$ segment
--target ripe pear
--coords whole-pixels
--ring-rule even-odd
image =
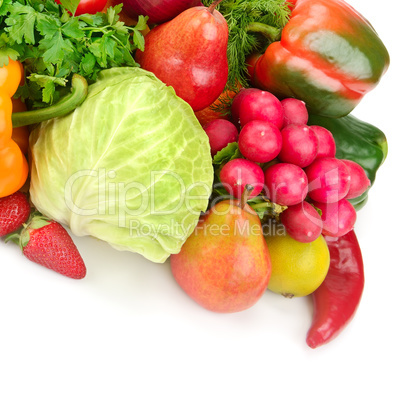
[[[158,78],[166,84],[173,87],[177,95],[190,104],[194,111],[202,110],[214,102],[224,89],[228,76],[227,46],[228,40],[228,27],[225,18],[215,8],[217,1],[209,7],[198,6],[187,9],[171,20],[152,29],[145,37],[145,47],[143,52],[137,50],[135,58],[142,68],[154,73]]]
[[[194,300],[203,307],[214,312],[229,313],[241,311],[250,308],[261,298],[267,287],[271,272],[271,261],[268,247],[264,238],[260,221],[254,210],[247,205],[238,200],[226,200],[218,203],[208,211],[200,220],[195,230],[187,240],[178,254],[171,255],[170,259],[171,269],[174,277],[183,290]]]

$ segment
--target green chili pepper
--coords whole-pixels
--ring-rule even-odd
[[[332,118],[315,115],[310,115],[308,125],[318,125],[326,128],[333,134],[336,144],[336,157],[340,159],[348,159],[354,161],[362,166],[371,182],[371,187],[374,183],[377,171],[386,158],[388,150],[387,140],[385,134],[378,128],[351,115],[339,118]],[[364,194],[354,199],[350,200],[356,210],[361,209],[367,201],[368,193],[368,189]]]

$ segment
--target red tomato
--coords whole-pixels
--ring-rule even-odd
[[[96,14],[97,12],[101,12],[104,8],[107,2],[107,0],[81,0],[79,4],[75,13],[76,16],[87,13],[90,14]],[[56,0],[56,1],[59,5],[61,2],[60,0]]]
[[[104,8],[107,2],[107,0],[81,0],[77,8],[75,15],[79,15],[87,13],[90,14],[96,14],[97,12],[101,12]]]

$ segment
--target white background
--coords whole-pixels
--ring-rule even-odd
[[[393,1],[349,0],[351,4],[371,22],[388,48],[391,56],[391,67],[380,84],[355,110],[354,115],[379,127],[388,135],[389,157],[379,171],[368,205],[359,213],[355,229],[364,255],[366,282],[363,297],[355,318],[339,337],[326,346],[313,350],[306,345],[305,337],[313,316],[310,297],[289,300],[269,292],[252,308],[242,313],[223,315],[204,310],[187,297],[174,281],[168,264],[154,264],[137,255],[113,250],[109,246],[91,238],[74,238],[88,268],[87,278],[80,281],[71,280],[26,260],[15,245],[0,243],[0,400],[7,402],[38,401],[44,402],[85,401],[161,401],[169,398],[179,401],[239,401],[282,400],[315,401],[400,400],[401,329],[401,292],[402,276],[400,230],[402,225],[400,212],[401,192],[401,84],[400,19]]]

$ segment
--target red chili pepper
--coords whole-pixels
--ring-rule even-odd
[[[353,230],[341,237],[335,238],[326,237],[327,242],[330,253],[330,265],[328,273],[324,281],[316,291],[312,294],[314,309],[313,322],[308,332],[306,342],[312,349],[327,343],[336,337],[352,319],[358,307],[362,294],[364,286],[364,269],[362,256],[359,244],[356,236]]]

